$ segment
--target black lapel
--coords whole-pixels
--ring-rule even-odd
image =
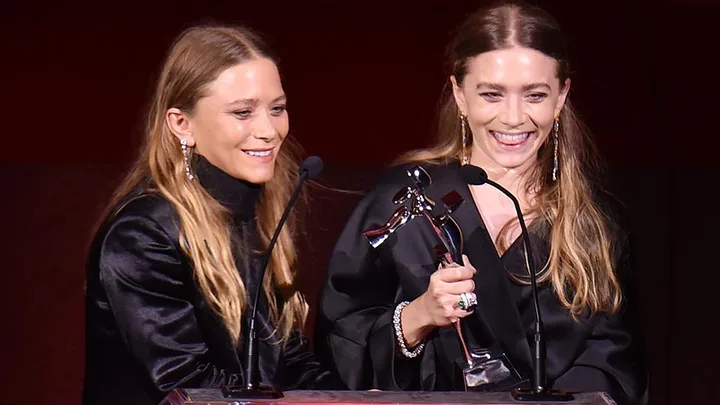
[[[530,370],[531,364],[531,353],[520,315],[510,290],[511,286],[508,274],[479,214],[467,184],[459,177],[459,164],[452,164],[445,167],[427,170],[432,175],[433,184],[427,194],[438,201],[449,191],[456,190],[462,197],[464,202],[452,215],[462,230],[464,242],[464,252],[477,270],[474,280],[478,304],[475,313],[462,321],[468,343],[485,346],[497,350],[497,346],[515,362],[519,361],[526,364],[515,364],[519,369]],[[490,338],[494,342],[486,342]]]

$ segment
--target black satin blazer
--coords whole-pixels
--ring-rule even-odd
[[[99,231],[92,245],[87,265],[86,310],[86,365],[83,404],[131,404],[135,405],[156,404],[173,388],[213,388],[243,382],[242,347],[234,347],[224,326],[203,298],[193,279],[191,265],[178,246],[179,219],[170,203],[157,195],[142,193],[132,197]],[[259,368],[262,383],[276,386],[283,390],[333,387],[329,374],[321,370],[301,332],[296,332],[285,347],[266,339],[272,329],[268,322],[267,304],[264,293],[260,300],[256,328],[259,341]],[[254,282],[244,277],[250,297],[254,296]]]
[[[430,275],[436,270],[438,262],[432,248],[439,243],[429,224],[422,218],[413,219],[376,249],[372,248],[362,234],[364,230],[384,224],[397,207],[390,201],[400,188],[411,184],[403,166],[388,171],[357,205],[340,236],[331,258],[326,283],[319,300],[315,334],[316,354],[330,364],[334,364],[345,383],[352,389],[413,390],[464,390],[462,372],[456,361],[464,356],[454,327],[443,328],[431,334],[421,355],[411,360],[397,356],[392,319],[394,308],[401,301],[412,301],[427,290]],[[607,391],[621,404],[644,404],[647,400],[647,378],[636,314],[634,289],[630,278],[626,277],[624,287],[628,303],[620,314],[587,316],[575,321],[546,284],[540,288],[539,297],[546,333],[548,378],[555,387],[572,391]],[[516,241],[503,256],[499,256],[476,208],[468,186],[459,177],[459,164],[446,166],[425,166],[433,181],[426,194],[437,202],[449,191],[456,190],[464,199],[462,206],[452,215],[462,229],[465,253],[477,270],[474,279],[479,304],[475,312],[463,320],[466,338],[472,346],[489,348],[497,354],[504,353],[523,376],[528,379],[532,369],[530,343],[534,318],[530,286],[513,282],[507,273],[511,271],[527,274],[523,265],[521,244]],[[549,252],[546,240],[535,233],[531,237],[536,253],[536,263],[542,266]],[[627,248],[615,256],[621,276],[626,276],[631,269]]]

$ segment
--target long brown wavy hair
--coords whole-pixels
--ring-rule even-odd
[[[544,223],[549,225],[550,254],[545,270],[539,273],[539,282],[550,282],[561,303],[577,316],[587,310],[594,312],[614,312],[621,306],[622,296],[613,261],[614,239],[611,235],[611,220],[602,207],[596,202],[597,180],[601,165],[589,132],[576,115],[568,98],[559,117],[559,169],[557,181],[552,180],[553,160],[553,144],[551,138],[539,149],[537,165],[527,175],[527,192],[535,194],[534,204],[523,215],[545,219],[532,225],[537,229]],[[520,2],[507,2],[472,13],[459,28],[448,48],[449,73],[461,84],[466,74],[469,62],[480,53],[520,46],[536,50],[557,60],[557,76],[562,88],[570,73],[566,41],[556,20],[542,9]],[[462,143],[460,113],[452,94],[451,86],[447,83],[439,113],[439,128],[435,145],[427,149],[412,151],[400,157],[399,162],[424,162],[443,164],[460,161],[463,149],[469,146]],[[517,225],[517,218],[504,225],[498,237],[498,248],[502,251],[507,249],[506,236],[511,226]]]
[[[161,71],[146,119],[145,143],[135,164],[114,194],[108,209],[117,205],[132,190],[150,178],[150,191],[158,193],[172,204],[179,216],[181,248],[192,264],[196,283],[209,304],[222,320],[235,344],[240,339],[242,315],[247,306],[247,293],[234,259],[233,252],[248,251],[242,246],[233,246],[237,238],[232,237],[229,211],[219,203],[196,181],[190,181],[185,174],[183,154],[178,140],[171,132],[166,123],[166,111],[174,107],[190,115],[210,84],[226,69],[254,58],[269,58],[277,64],[277,59],[257,34],[245,28],[216,25],[202,25],[189,28],[180,34],[170,49]],[[296,256],[296,249],[293,237],[296,227],[295,214],[291,213],[271,255],[263,287],[268,300],[271,318],[280,334],[281,341],[285,343],[293,328],[302,328],[309,309],[304,298],[294,287]],[[274,175],[271,181],[265,183],[256,208],[256,223],[263,245],[267,246],[298,179],[298,165],[299,147],[288,135],[283,143],[278,156]],[[282,310],[277,303],[280,297]]]

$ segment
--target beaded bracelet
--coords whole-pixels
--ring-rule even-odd
[[[420,343],[413,351],[409,351],[406,345],[404,336],[402,332],[401,321],[401,315],[402,311],[409,303],[409,301],[404,301],[397,305],[395,309],[393,317],[393,322],[395,333],[399,347],[400,351],[405,357],[410,358],[414,358],[418,356],[421,352],[425,346],[425,342]]]

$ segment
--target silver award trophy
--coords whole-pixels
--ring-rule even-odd
[[[384,225],[365,230],[364,235],[373,248],[377,248],[394,233],[410,221],[418,217],[426,218],[440,242],[434,249],[436,254],[445,265],[453,263],[462,264],[463,240],[462,231],[451,215],[464,201],[460,194],[454,190],[442,197],[442,208],[434,201],[426,196],[426,191],[432,183],[432,179],[422,167],[414,166],[406,171],[413,184],[402,188],[394,195],[392,202],[398,206]],[[465,356],[456,361],[463,372],[466,391],[502,391],[516,386],[522,381],[519,375],[505,355],[493,356],[488,349],[468,349],[461,327],[460,321],[453,323]],[[470,304],[462,308],[472,312],[477,304],[472,292],[473,299],[460,301]]]
[[[462,263],[462,234],[459,227],[450,214],[462,204],[463,198],[454,190],[445,195],[442,200],[446,211],[434,214],[436,203],[425,195],[425,190],[431,185],[431,179],[425,170],[417,166],[406,171],[414,185],[401,188],[393,198],[393,203],[399,205],[384,226],[364,231],[364,235],[374,248],[378,247],[392,234],[411,220],[420,216],[427,219],[438,236],[440,243],[435,250],[446,264],[453,262]]]

